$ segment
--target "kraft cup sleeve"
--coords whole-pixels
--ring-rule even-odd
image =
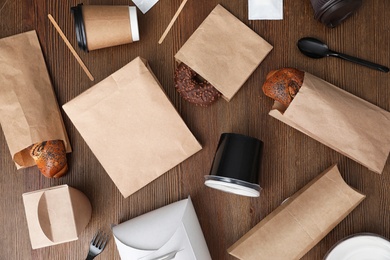
[[[57,101],[49,76],[39,42],[35,31],[30,31],[1,39],[0,40],[0,122],[12,157],[18,169],[35,165],[34,161],[29,154],[26,148],[35,143],[51,140],[63,140],[68,153],[71,152],[71,148]]]
[[[284,113],[279,112],[276,108],[272,109],[269,114],[274,117],[283,122],[340,153],[361,164],[376,173],[382,173],[390,151],[390,113],[384,110],[309,73],[305,72],[303,84],[297,95]]]
[[[206,80],[212,84],[216,89],[222,93],[225,100],[230,101],[250,76],[273,48],[270,44],[224,8],[218,4],[175,55],[176,60],[184,63]]]
[[[136,16],[136,12],[131,12],[131,8],[135,9],[135,7],[123,6],[88,5],[82,5],[82,11],[86,37],[87,49],[90,51],[103,48],[125,44],[130,43],[140,39],[133,39],[132,35],[133,35],[132,31],[136,30],[138,35],[138,24],[136,27],[132,27],[130,13]],[[137,17],[133,17],[133,20],[137,21]]]
[[[356,207],[358,206],[365,196],[347,185],[342,178],[336,165],[334,165],[315,178],[291,197],[284,203],[267,216],[227,250],[230,254],[240,259],[250,260],[269,259],[300,259],[322,239]]]

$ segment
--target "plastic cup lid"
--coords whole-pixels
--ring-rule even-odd
[[[329,27],[333,28],[340,24],[354,13],[361,6],[362,2],[361,0],[337,0],[333,1],[329,1],[325,4],[316,12],[315,19],[319,20],[323,23]]]
[[[137,14],[136,7],[132,6],[129,6],[130,24],[131,29],[132,39],[134,42],[140,40],[138,24]]]
[[[75,27],[76,37],[78,44],[78,46],[83,50],[88,52],[84,23],[82,11],[82,4],[78,4],[77,6],[73,7],[71,7],[71,12],[73,13],[74,17]]]
[[[260,195],[261,188],[259,185],[231,178],[210,175],[206,175],[205,178],[206,179],[204,184],[209,187],[220,190],[226,192],[244,196],[253,197],[259,197]]]

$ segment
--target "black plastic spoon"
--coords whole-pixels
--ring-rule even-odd
[[[297,44],[300,51],[307,56],[313,58],[317,59],[325,57],[330,57],[328,56],[336,57],[368,67],[372,69],[378,70],[385,73],[389,72],[389,68],[384,66],[354,57],[344,54],[340,53],[330,50],[326,44],[319,40],[315,38],[310,37],[306,37],[300,39]]]

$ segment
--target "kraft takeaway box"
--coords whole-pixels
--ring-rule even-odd
[[[144,260],[170,259],[181,260],[212,260],[194,208],[190,198],[182,200],[178,201],[131,219],[113,227],[113,234],[117,248],[122,260],[131,260],[135,259]]]
[[[365,196],[347,185],[341,176],[337,166],[334,165],[315,178],[262,220],[254,227],[227,250],[230,254],[242,260],[256,260],[283,259],[287,260],[298,259],[302,257],[322,239],[356,207],[358,206]]]
[[[67,185],[58,186],[31,192],[23,193],[23,200],[28,227],[32,248],[35,249],[50,246],[75,240],[77,240],[79,235],[86,227],[91,217],[92,209],[91,205],[88,199],[82,192]]]

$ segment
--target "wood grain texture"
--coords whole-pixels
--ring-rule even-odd
[[[0,38],[31,30],[36,30],[58,101],[61,106],[123,66],[139,55],[147,60],[168,96],[190,129],[203,146],[202,150],[128,198],[124,199],[67,116],[62,113],[73,150],[69,156],[69,172],[61,179],[45,179],[35,167],[17,171],[12,161],[4,135],[0,132],[0,226],[1,250],[0,259],[73,259],[82,259],[86,256],[89,242],[98,228],[108,231],[111,226],[191,195],[212,259],[235,259],[225,251],[230,246],[287,198],[332,164],[338,163],[340,171],[348,184],[368,196],[358,207],[302,259],[321,259],[333,244],[344,237],[359,232],[372,232],[390,238],[390,162],[386,164],[382,175],[375,174],[364,167],[301,133],[268,116],[273,101],[261,94],[261,86],[270,70],[288,66],[305,70],[334,84],[386,110],[390,110],[390,75],[337,59],[313,60],[303,56],[296,47],[297,40],[306,36],[313,36],[324,40],[332,49],[388,66],[390,59],[390,25],[388,20],[389,0],[364,1],[360,10],[340,26],[330,30],[315,20],[310,1],[284,1],[284,19],[280,21],[248,21],[247,2],[226,0],[188,1],[162,44],[158,45],[158,40],[180,5],[182,0],[160,1],[144,15],[138,11],[140,42],[85,53],[77,48],[73,19],[69,8],[80,3],[73,0],[54,1],[44,0],[2,0],[0,4]],[[174,55],[213,9],[219,3],[275,47],[229,103],[222,99],[208,108],[196,107],[182,100],[174,88],[173,77],[175,66]],[[54,186],[67,184],[84,192],[93,204],[93,214],[90,222],[77,241],[35,250],[31,249],[22,199],[22,193]],[[260,171],[260,184],[263,189],[260,198],[247,198],[221,192],[204,186],[204,175],[208,174],[219,137],[222,132],[234,132],[252,136],[264,140],[264,154]],[[89,80],[46,17],[49,13],[53,15],[65,34],[95,78],[95,83]],[[99,259],[120,259],[113,238]],[[132,5],[132,1],[118,0],[86,0],[83,4]]]

